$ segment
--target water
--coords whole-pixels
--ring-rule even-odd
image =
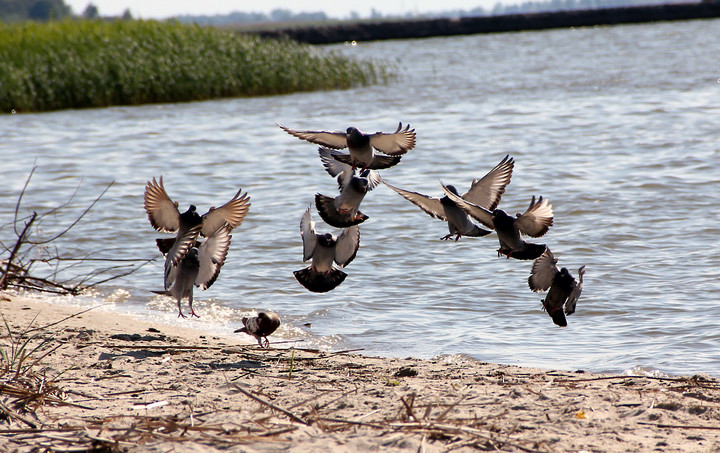
[[[157,259],[153,231],[143,210],[143,186],[151,177],[163,175],[168,192],[184,209],[192,202],[203,211],[228,200],[240,186],[253,198],[249,216],[235,233],[227,262],[213,288],[196,294],[200,320],[177,320],[173,301],[148,292],[162,286],[162,260],[158,259],[127,277],[109,282],[79,301],[109,300],[116,309],[141,313],[146,317],[225,333],[237,327],[241,316],[255,310],[275,310],[284,320],[278,337],[304,339],[303,344],[334,349],[363,348],[366,354],[425,357],[459,354],[489,362],[592,371],[655,370],[669,374],[720,373],[719,299],[720,145],[718,141],[720,21],[713,20],[370,43],[330,47],[357,57],[387,59],[401,67],[401,78],[388,85],[351,90],[248,99],[0,116],[0,210],[3,224],[11,220],[17,196],[34,161],[39,166],[23,202],[23,212],[48,209],[66,201],[80,183],[79,193],[67,208],[43,220],[44,235],[68,225],[113,179],[115,183],[89,215],[57,244],[66,255],[80,256],[92,250],[98,258]],[[323,170],[315,146],[286,135],[274,122],[301,129],[343,129],[352,124],[366,130],[393,130],[399,120],[417,129],[417,145],[399,165],[382,173],[391,184],[432,195],[440,195],[439,178],[464,190],[508,154],[516,159],[515,173],[500,206],[512,213],[524,210],[532,195],[545,195],[553,204],[556,222],[543,241],[574,274],[580,265],[587,265],[584,293],[566,329],[555,327],[526,283],[532,263],[496,258],[496,236],[449,242],[437,240],[448,232],[445,224],[431,218],[383,185],[368,195],[361,208],[371,218],[361,226],[361,247],[344,283],[329,294],[310,294],[296,282],[291,272],[303,267],[298,221],[316,193],[335,194],[336,184]],[[5,243],[12,237],[7,225],[0,232]],[[331,230],[314,214],[319,231]]]

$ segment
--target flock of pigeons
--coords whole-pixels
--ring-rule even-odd
[[[415,146],[415,130],[400,124],[395,132],[367,134],[351,126],[344,132],[294,130],[278,125],[286,132],[305,141],[320,145],[319,154],[326,171],[338,181],[339,194],[334,197],[316,193],[315,204],[318,213],[325,223],[344,230],[338,235],[317,233],[310,207],[305,211],[300,223],[304,261],[312,260],[310,265],[293,273],[299,283],[312,292],[333,291],[348,275],[340,269],[352,262],[358,252],[360,235],[359,225],[369,218],[358,209],[368,191],[383,183],[431,216],[446,222],[450,233],[440,239],[486,236],[495,231],[499,241],[498,256],[522,260],[534,260],[528,282],[530,289],[535,292],[549,291],[541,303],[556,325],[567,326],[565,315],[573,314],[582,290],[584,265],[578,269],[579,281],[575,279],[566,268],[558,269],[557,260],[546,245],[525,242],[523,234],[534,238],[543,236],[553,224],[552,206],[546,199],[533,197],[526,211],[513,217],[497,207],[512,175],[514,160],[508,155],[482,178],[473,180],[468,191],[462,194],[452,185],[440,184],[445,195],[439,198],[395,187],[383,180],[377,171],[391,167],[399,163],[403,155]],[[176,298],[180,317],[185,317],[181,305],[182,298],[188,299],[191,316],[198,316],[192,307],[194,286],[208,289],[217,278],[230,246],[232,230],[240,225],[249,211],[250,197],[239,190],[231,200],[218,208],[211,208],[201,216],[193,204],[182,214],[168,195],[161,176],[158,182],[154,177],[145,187],[144,206],[151,224],[157,231],[175,233],[175,237],[157,239],[157,246],[165,257],[164,274],[164,291],[158,292]],[[263,312],[257,316],[242,319],[244,327],[236,331],[253,335],[261,346],[268,346],[267,336],[273,333],[281,323],[275,313]],[[349,153],[338,151],[346,147]]]

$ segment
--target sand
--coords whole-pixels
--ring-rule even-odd
[[[197,451],[264,452],[384,451],[443,452],[447,451],[608,452],[631,451],[720,452],[720,381],[707,376],[653,377],[592,374],[578,371],[546,370],[484,363],[457,357],[434,360],[369,357],[348,352],[331,353],[301,349],[260,348],[249,335],[208,336],[201,331],[147,323],[135,317],[97,308],[67,319],[84,308],[40,302],[17,296],[5,296],[0,302],[0,311],[9,323],[13,338],[4,327],[0,343],[7,354],[23,342],[16,335],[30,327],[30,347],[46,342],[25,361],[22,374],[0,370],[0,451],[86,451],[91,448],[135,452]]]

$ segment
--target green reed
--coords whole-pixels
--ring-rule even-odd
[[[272,40],[205,27],[158,21],[115,21],[65,20],[60,22],[40,23],[0,24],[0,111],[4,113],[108,106],[187,101],[224,97],[270,95],[304,91],[342,89],[385,82],[394,75],[394,70],[374,61],[358,61],[331,51],[321,50],[287,40]]]

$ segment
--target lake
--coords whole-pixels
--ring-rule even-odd
[[[79,192],[69,205],[43,220],[40,233],[46,237],[72,222],[112,180],[114,185],[86,217],[56,244],[64,256],[153,261],[128,276],[102,284],[95,292],[72,300],[42,296],[59,303],[110,303],[111,309],[140,313],[148,319],[206,329],[208,334],[232,332],[248,312],[276,310],[284,324],[271,341],[301,340],[296,345],[334,350],[362,349],[365,354],[405,357],[464,357],[496,363],[603,372],[690,374],[702,372],[720,376],[720,130],[720,66],[720,19],[337,45],[317,48],[396,64],[400,77],[386,85],[349,90],[201,102],[1,116],[0,121],[0,185],[1,241],[13,242],[11,223],[18,195],[34,163],[39,166],[22,201],[22,212],[46,211],[67,201],[79,185]],[[317,192],[335,196],[337,185],[324,171],[315,146],[285,134],[275,123],[298,129],[342,130],[351,125],[366,131],[393,132],[400,120],[417,129],[417,144],[398,165],[380,173],[392,185],[439,197],[441,180],[464,191],[508,154],[516,159],[515,172],[499,206],[512,214],[524,211],[533,195],[549,198],[555,213],[555,224],[541,240],[574,275],[586,264],[584,292],[566,328],[556,327],[541,306],[543,295],[530,292],[527,282],[532,262],[497,258],[497,236],[441,241],[448,228],[382,185],[368,194],[360,209],[371,218],[361,225],[360,249],[344,283],[328,294],[309,293],[291,275],[304,266],[298,223]],[[240,187],[249,192],[253,204],[244,223],[234,231],[229,256],[217,282],[205,292],[195,290],[199,319],[178,319],[174,300],[149,292],[162,289],[162,259],[153,242],[156,237],[142,206],[145,182],[162,174],[168,194],[185,210],[191,202],[202,212],[227,202]],[[96,261],[79,264],[62,275],[85,274],[109,263]],[[323,224],[313,209],[319,232],[338,231]]]

